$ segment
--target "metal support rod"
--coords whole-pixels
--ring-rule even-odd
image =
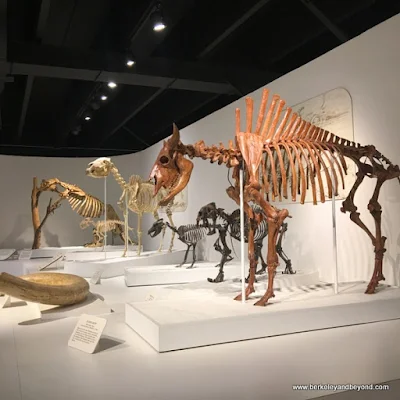
[[[338,294],[339,290],[338,289],[338,273],[337,250],[337,238],[336,233],[337,235],[336,224],[336,211],[335,202],[336,184],[333,176],[333,172],[331,168],[330,172],[331,180],[333,183],[332,209],[332,216],[333,238],[333,253],[334,263],[333,274],[334,294]],[[332,163],[333,165],[333,161],[332,159]]]
[[[108,176],[104,177],[104,220],[105,224],[104,231],[103,249],[105,256],[105,260],[107,257],[106,247],[107,245],[107,232],[106,228],[107,220],[107,177]]]
[[[125,256],[126,256],[128,249],[129,244],[128,227],[128,192],[129,191],[125,190],[125,208],[124,213],[125,233]]]
[[[244,204],[243,181],[243,163],[239,171],[240,189],[240,232],[241,242],[240,240],[241,246],[241,275],[242,289],[241,287],[242,295],[242,302],[244,305],[246,300],[245,295],[245,245],[244,224],[245,226],[244,217]]]

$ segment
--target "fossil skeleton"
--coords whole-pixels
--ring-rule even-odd
[[[40,248],[41,236],[42,229],[49,215],[53,214],[60,205],[63,200],[67,199],[73,210],[83,217],[97,217],[101,216],[104,210],[103,203],[98,199],[86,193],[76,185],[70,184],[63,182],[56,178],[42,180],[40,186],[37,186],[37,178],[33,177],[33,187],[31,197],[31,202],[32,220],[34,231],[34,240],[32,245],[32,249],[36,249]],[[57,193],[59,197],[53,204],[51,198],[46,210],[46,214],[42,221],[40,220],[39,207],[39,202],[40,196],[44,191],[49,191]]]
[[[26,301],[44,304],[65,306],[79,303],[85,300],[89,292],[89,283],[83,278],[75,275],[62,273],[37,273],[25,275],[18,277],[4,272],[0,274],[0,292]]]
[[[176,267],[182,267],[186,263],[188,254],[191,247],[193,252],[192,261],[191,265],[186,268],[188,269],[193,268],[194,264],[196,261],[196,253],[195,255],[196,246],[199,242],[207,236],[208,230],[207,228],[198,226],[193,224],[183,225],[179,226],[178,229],[172,226],[167,222],[164,222],[162,218],[157,221],[153,223],[152,227],[148,230],[148,234],[152,237],[157,236],[160,232],[164,230],[166,226],[178,235],[178,239],[182,242],[187,245],[187,250],[186,250],[183,262]]]
[[[85,245],[85,247],[99,247],[103,246],[106,233],[110,231],[114,232],[119,234],[125,242],[125,234],[122,228],[125,225],[123,221],[117,220],[108,219],[104,221],[100,220],[94,222],[92,218],[89,217],[84,219],[80,223],[80,228],[85,229],[91,225],[93,226],[93,242]],[[135,243],[128,236],[127,241],[131,244]],[[133,230],[132,228],[128,227],[128,230]]]
[[[199,211],[196,221],[197,226],[209,227],[209,235],[214,234],[218,229],[218,238],[214,244],[214,249],[221,254],[221,258],[220,263],[215,267],[219,267],[218,276],[214,279],[208,278],[208,281],[215,283],[224,281],[224,265],[233,259],[230,255],[231,251],[226,242],[227,233],[237,241],[241,241],[240,230],[240,209],[236,209],[230,214],[226,213],[223,208],[217,208],[215,203],[213,202],[202,207]],[[268,234],[268,225],[261,208],[257,205],[253,204],[251,207],[254,213],[262,217],[254,228],[254,238],[256,269],[258,264],[258,260],[260,260],[262,267],[259,271],[255,271],[257,276],[266,272],[267,266],[262,254],[263,242]],[[295,274],[291,265],[291,261],[286,255],[282,247],[283,236],[287,229],[287,223],[283,223],[279,235],[277,242],[276,249],[278,255],[286,264],[283,274]],[[244,231],[245,243],[248,243],[248,234],[249,222],[246,217]],[[212,225],[209,224],[208,219],[211,219]]]
[[[140,255],[141,249],[141,234],[142,236],[141,225],[142,217],[144,213],[152,213],[156,221],[160,219],[158,214],[159,202],[163,196],[161,193],[154,197],[154,184],[150,182],[144,182],[139,175],[132,175],[128,184],[120,174],[117,168],[112,162],[110,158],[102,157],[88,164],[86,171],[86,175],[97,178],[107,177],[111,172],[115,179],[122,189],[123,192],[121,196],[118,204],[124,211],[126,221],[126,215],[128,208],[138,215],[137,238],[138,236],[138,255]],[[172,218],[172,212],[171,210],[173,202],[166,203],[166,214],[172,226],[174,226]],[[173,231],[170,243],[169,251],[172,252],[175,234]],[[163,243],[165,232],[165,227],[160,244],[159,251],[163,249]],[[127,196],[127,205],[125,205],[125,196]]]
[[[104,215],[104,203],[97,198],[85,192],[76,185],[67,183],[55,178],[44,180],[37,187],[37,178],[33,178],[33,186],[31,199],[32,219],[34,230],[34,239],[32,249],[40,248],[41,234],[42,229],[48,217],[60,206],[62,201],[66,199],[73,210],[79,215],[85,218],[98,218]],[[42,221],[40,221],[39,208],[39,201],[40,195],[45,191],[50,191],[58,194],[59,198],[54,203],[50,200],[46,210],[46,214]],[[106,220],[119,220],[117,213],[111,205],[107,203],[106,212]],[[115,233],[119,235],[125,243],[124,234],[120,229],[116,228]],[[96,241],[95,236],[92,241]]]
[[[344,176],[347,172],[345,157],[353,161],[358,169],[355,182],[342,206],[341,211],[350,213],[350,219],[360,227],[370,237],[375,253],[375,267],[365,293],[372,294],[380,281],[385,279],[382,270],[386,239],[381,232],[381,206],[378,201],[380,189],[385,181],[396,178],[400,181],[400,169],[379,152],[372,144],[364,146],[339,137],[302,119],[288,107],[284,111],[285,103],[278,95],[273,95],[267,112],[269,90],[264,88],[256,125],[253,131],[253,98],[246,97],[246,123],[243,132],[240,125],[240,110],[236,108],[236,125],[235,144],[231,141],[226,149],[221,142],[219,146],[206,146],[203,140],[191,145],[184,145],[180,140],[179,130],[175,125],[171,138],[164,142],[150,175],[155,181],[156,194],[161,187],[171,191],[159,204],[166,204],[188,184],[194,164],[185,157],[203,159],[219,165],[224,164],[229,168],[233,168],[232,176],[235,182],[227,190],[228,195],[239,205],[240,201],[240,168],[243,168],[244,182],[243,188],[244,202],[244,210],[249,220],[248,245],[248,253],[250,272],[248,284],[245,291],[246,300],[254,291],[255,269],[254,242],[254,231],[256,216],[249,205],[250,201],[258,204],[263,210],[268,222],[268,243],[267,256],[268,284],[266,292],[254,305],[265,306],[270,298],[275,297],[273,288],[275,271],[279,264],[276,245],[279,230],[289,214],[287,209],[278,210],[269,202],[290,196],[294,202],[300,195],[300,203],[304,204],[307,189],[311,186],[313,205],[317,204],[317,186],[319,190],[320,201],[325,203],[326,195],[330,198],[337,195],[339,180],[344,188]],[[365,177],[377,179],[376,185],[367,208],[375,221],[375,235],[363,223],[354,201],[355,193]],[[284,156],[289,159],[289,169],[285,169]],[[241,301],[240,294],[234,298]],[[328,187],[324,188],[324,179]],[[178,182],[173,186],[170,182]],[[288,193],[288,180],[290,184]]]

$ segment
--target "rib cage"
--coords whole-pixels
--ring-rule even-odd
[[[69,192],[67,199],[72,209],[76,212],[81,216],[86,218],[88,217],[93,218],[97,218],[104,214],[104,204],[100,200],[95,197],[88,194],[82,195],[73,192]]]
[[[196,244],[206,236],[208,232],[208,229],[203,227],[199,227],[193,224],[188,224],[190,225],[183,225],[178,227],[177,231],[179,238],[181,241],[188,245],[195,244]]]
[[[241,240],[240,223],[240,209],[237,209],[232,212],[231,217],[233,221],[230,225],[230,229],[229,231],[231,236],[235,239],[239,241]],[[268,234],[268,223],[264,218],[257,226],[254,232],[254,242],[262,242]],[[244,231],[245,243],[248,243],[248,218],[245,217],[245,227]],[[255,203],[251,205],[252,210],[256,213],[262,213],[263,211],[261,207]]]
[[[260,136],[263,144],[263,160],[258,170],[264,194],[273,201],[291,196],[293,202],[300,196],[300,202],[304,204],[307,191],[311,186],[313,203],[317,204],[317,193],[319,192],[320,201],[325,203],[326,195],[331,199],[333,195],[338,195],[339,184],[344,188],[344,176],[347,172],[347,166],[344,157],[349,157],[352,149],[361,147],[360,145],[337,136],[304,120],[288,107],[284,112],[285,102],[277,95],[273,95],[270,105],[266,114],[269,91],[265,89],[262,96],[261,104],[254,133]],[[252,132],[253,99],[246,98],[246,133]],[[236,132],[240,133],[240,110],[236,110]]]
[[[158,204],[159,198],[154,196],[154,185],[149,182],[143,182],[140,176],[136,175],[131,175],[129,183],[124,190],[128,190],[129,195],[128,196],[129,208],[135,213],[152,213],[158,208]],[[134,194],[134,190],[137,190],[136,194]]]

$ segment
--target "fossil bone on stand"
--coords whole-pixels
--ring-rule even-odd
[[[98,178],[106,177],[111,173],[122,190],[122,194],[119,200],[119,206],[124,210],[125,222],[127,225],[128,209],[132,211],[138,215],[137,235],[138,239],[138,247],[137,254],[140,255],[142,244],[141,238],[142,234],[141,227],[142,217],[144,213],[152,213],[156,221],[159,220],[158,210],[160,207],[159,203],[166,192],[154,195],[155,188],[153,183],[143,181],[139,175],[132,175],[128,184],[123,178],[110,158],[105,157],[101,157],[88,164],[86,174],[91,177]],[[166,203],[166,214],[172,226],[174,226],[172,218],[172,211],[173,201]],[[168,251],[171,252],[173,248],[175,233],[173,230],[171,237],[170,245]],[[158,252],[162,251],[165,232],[165,226],[164,228]],[[125,244],[125,256],[127,249],[127,244]]]
[[[400,183],[400,166],[395,165],[372,145],[361,145],[339,137],[302,119],[288,107],[284,112],[285,102],[277,95],[273,95],[267,113],[269,90],[264,88],[256,125],[253,131],[253,98],[246,97],[246,123],[243,132],[240,125],[240,110],[236,108],[236,124],[235,145],[231,140],[227,149],[221,142],[219,146],[206,146],[203,140],[191,145],[186,145],[181,142],[178,128],[174,124],[174,132],[170,139],[165,142],[154,164],[149,178],[156,178],[157,186],[171,190],[161,203],[169,202],[188,184],[194,164],[186,158],[201,158],[233,169],[232,176],[235,183],[227,189],[227,194],[238,204],[243,200],[244,211],[249,219],[248,242],[248,257],[250,265],[249,283],[245,291],[246,298],[255,291],[254,286],[256,262],[254,255],[254,236],[255,216],[249,203],[254,202],[262,208],[268,222],[268,247],[267,254],[268,286],[266,292],[254,305],[265,306],[270,298],[275,297],[273,288],[275,271],[279,264],[276,249],[279,230],[289,214],[285,209],[279,210],[271,205],[273,201],[290,196],[294,202],[300,197],[300,203],[304,204],[307,190],[311,187],[313,204],[318,205],[317,186],[319,190],[320,202],[337,195],[339,178],[344,188],[344,176],[347,172],[346,158],[352,160],[357,168],[356,180],[347,197],[342,204],[341,212],[350,212],[350,219],[360,227],[370,238],[375,251],[375,267],[366,291],[367,295],[374,293],[379,282],[385,279],[382,270],[386,237],[382,236],[381,225],[382,208],[378,201],[380,190],[385,181],[397,178]],[[355,193],[365,177],[377,179],[376,186],[367,208],[375,223],[375,235],[371,232],[361,219],[354,202]],[[289,160],[289,169],[285,169],[284,156]],[[170,182],[178,182],[173,188]],[[235,299],[240,300],[243,295],[238,295]],[[324,186],[324,179],[328,186]],[[243,190],[243,197],[239,195]]]

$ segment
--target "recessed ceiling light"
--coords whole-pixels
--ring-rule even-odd
[[[166,27],[166,26],[163,22],[159,22],[157,23],[153,26],[153,30],[157,32],[159,32],[165,29]]]
[[[135,61],[131,59],[129,59],[126,61],[126,65],[129,67],[132,67],[135,63]]]
[[[101,95],[100,99],[103,101],[107,100],[108,96],[104,95]]]
[[[117,84],[114,82],[112,81],[108,83],[108,87],[112,89],[117,87]]]
[[[86,115],[84,119],[87,121],[88,121],[92,118],[88,115],[87,116]]]
[[[163,31],[166,27],[165,20],[164,22],[162,7],[161,3],[157,3],[155,9],[151,15],[151,19],[153,26],[153,30],[157,32]]]

